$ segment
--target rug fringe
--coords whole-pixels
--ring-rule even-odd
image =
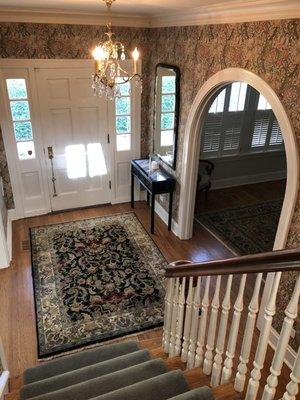
[[[142,334],[161,330],[162,328],[161,326],[155,328],[143,331],[137,332],[124,336],[109,340],[92,344],[91,345],[87,345],[71,350],[67,350],[58,354],[40,359],[36,360],[40,363],[46,362],[58,358],[68,355],[74,354],[88,349],[96,348],[100,347],[113,343],[125,342],[130,341],[135,337],[137,342],[138,340],[139,342],[138,336]]]

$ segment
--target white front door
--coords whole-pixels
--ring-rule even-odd
[[[0,109],[1,125],[11,180],[15,204],[14,218],[19,218],[46,213],[53,210],[67,209],[107,203],[117,203],[130,201],[130,160],[140,157],[140,142],[141,96],[139,88],[133,83],[128,83],[121,88],[122,94],[121,98],[113,101],[108,101],[104,98],[94,97],[91,86],[91,77],[94,65],[92,60],[0,60],[0,100],[3,105]],[[131,74],[131,62],[125,59],[121,66]]]
[[[106,203],[110,203],[110,168],[108,134],[108,105],[106,100],[94,96],[91,87],[91,67],[85,68],[71,68],[35,69],[35,73],[39,100],[41,125],[45,156],[47,160],[47,167],[51,206],[52,210],[56,210],[80,207]]]

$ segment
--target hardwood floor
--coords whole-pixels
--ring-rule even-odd
[[[34,302],[31,271],[31,260],[29,246],[29,227],[58,223],[117,213],[122,213],[130,211],[130,205],[126,204],[110,205],[71,211],[62,212],[20,220],[13,223],[13,262],[11,268],[0,270],[0,302],[1,306],[0,321],[0,332],[5,348],[9,366],[13,380],[13,386],[20,387],[20,377],[25,369],[37,363],[37,344]],[[156,215],[155,226],[155,235],[151,236],[169,262],[181,259],[187,259],[195,261],[203,261],[220,258],[227,258],[233,255],[220,243],[197,223],[194,228],[195,233],[192,239],[187,241],[181,241],[173,233],[168,231],[166,226]],[[135,214],[149,233],[150,217],[149,210],[145,202],[136,202]],[[136,340],[145,341],[149,340],[159,347],[161,342],[161,329],[136,335]],[[238,289],[238,279],[233,287],[233,298]],[[284,371],[285,383],[282,387],[282,391],[288,379],[288,371]],[[247,303],[251,294],[246,291],[245,299]],[[238,349],[241,345],[242,336],[238,337]],[[268,366],[270,363],[272,352],[268,356]],[[249,277],[249,283],[253,278]],[[258,335],[255,339],[257,343]],[[250,289],[254,286],[249,285]]]
[[[208,200],[205,200],[205,196],[204,193],[198,194],[196,198],[195,213],[207,212],[214,211],[259,203],[261,202],[274,200],[283,199],[285,192],[286,180],[276,180],[278,181],[273,181],[227,188],[209,191]]]
[[[130,211],[130,205],[126,204],[110,205],[57,213],[19,220],[13,222],[13,260],[11,268],[0,270],[0,302],[2,311],[0,315],[0,332],[6,351],[12,377],[20,376],[27,367],[34,365],[37,361],[37,346],[34,303],[31,270],[31,257],[28,249],[29,233],[29,227],[58,223],[117,213],[122,213]],[[196,227],[194,239],[187,241],[180,241],[173,233],[168,231],[164,223],[156,216],[155,227],[155,235],[151,236],[169,262],[180,259],[186,259],[198,261],[229,257],[231,253],[201,227]],[[145,202],[136,202],[135,213],[149,234],[150,216],[149,210]]]

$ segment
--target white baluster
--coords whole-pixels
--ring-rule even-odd
[[[210,277],[209,275],[206,279],[206,281],[204,295],[202,300],[201,313],[198,332],[197,346],[196,350],[195,363],[195,367],[197,367],[202,366],[204,358],[204,353],[205,337],[207,322],[209,303],[209,297],[210,281]]]
[[[197,337],[199,322],[199,317],[200,299],[201,281],[201,277],[198,277],[197,281],[197,285],[195,290],[194,295],[192,310],[192,317],[190,335],[190,341],[188,354],[187,359],[187,368],[190,369],[194,367],[195,355],[196,349]]]
[[[203,370],[204,374],[209,375],[211,374],[212,367],[213,361],[213,353],[216,334],[217,323],[219,307],[220,306],[219,301],[220,288],[221,280],[221,276],[217,276],[215,290],[211,306],[211,311],[208,332],[206,348],[205,356],[203,366]]]
[[[222,371],[221,384],[224,384],[229,382],[231,378],[233,366],[233,361],[235,354],[236,347],[239,330],[241,315],[243,308],[243,300],[245,285],[247,276],[245,273],[241,278],[238,295],[234,305],[234,310],[229,337],[228,341],[226,354],[226,358],[224,362],[224,366]]]
[[[263,325],[261,330],[257,347],[255,357],[253,364],[254,367],[251,372],[251,376],[248,383],[246,395],[245,400],[256,400],[257,394],[259,388],[259,384],[261,377],[261,371],[264,365],[265,358],[271,329],[273,317],[275,313],[276,305],[276,298],[279,284],[281,276],[281,272],[277,272],[274,277],[270,295],[268,303],[266,307],[265,312],[263,319]]]
[[[167,288],[165,298],[165,310],[164,319],[163,338],[162,345],[164,349],[164,350],[167,354],[169,351],[169,346],[171,329],[172,307],[172,300],[175,281],[174,277],[169,279],[167,279]]]
[[[175,346],[176,340],[177,322],[178,311],[179,291],[179,278],[176,278],[175,282],[175,286],[173,296],[172,314],[171,323],[171,333],[170,337],[169,354],[170,358],[175,356]]]
[[[188,294],[186,302],[186,311],[185,316],[184,331],[182,348],[181,359],[183,362],[187,362],[187,358],[189,343],[190,336],[191,322],[192,307],[193,295],[193,277],[189,277],[189,283]]]
[[[282,399],[285,400],[296,400],[296,396],[298,393],[298,386],[300,382],[300,348],[299,348],[293,368],[293,369],[290,375],[291,381],[287,384],[285,393],[284,394]]]
[[[278,387],[278,376],[280,375],[285,355],[288,345],[293,325],[295,320],[297,316],[299,296],[300,294],[300,273],[297,278],[295,287],[290,301],[285,311],[285,316],[275,351],[270,369],[271,374],[269,376],[263,392],[262,400],[273,400],[275,396],[277,385]]]
[[[229,274],[227,281],[226,290],[224,298],[222,304],[222,310],[220,319],[219,330],[217,339],[216,350],[212,372],[211,381],[211,386],[214,387],[218,386],[220,382],[220,376],[221,378],[223,355],[227,328],[229,313],[231,304],[230,302],[230,298],[232,283],[233,276]]]
[[[185,305],[185,292],[186,278],[184,277],[180,286],[180,292],[178,304],[178,320],[176,332],[175,352],[175,356],[179,356],[181,351],[181,345],[183,326],[184,317]]]
[[[235,390],[238,392],[242,392],[244,389],[246,379],[247,367],[249,360],[251,348],[254,332],[257,314],[259,310],[259,295],[262,279],[263,274],[259,273],[256,278],[255,285],[252,298],[250,303],[248,309],[249,310],[245,329],[244,332],[244,336],[241,350],[241,354],[239,358],[240,362],[238,366],[238,371],[236,375],[235,382]]]

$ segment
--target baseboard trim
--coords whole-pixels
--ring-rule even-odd
[[[155,212],[166,225],[168,224],[168,213],[161,205],[158,201],[155,201]],[[179,237],[179,227],[177,222],[173,219],[172,220],[171,229],[174,234],[178,237]]]
[[[292,370],[294,364],[296,359],[296,352],[288,345],[285,356],[284,361],[287,366]],[[279,335],[278,333],[272,326],[270,334],[269,343],[273,350],[276,350],[279,337]]]
[[[230,187],[239,186],[250,184],[254,184],[276,180],[286,179],[286,171],[276,171],[276,172],[261,174],[251,175],[247,175],[231,178],[226,178],[212,181],[212,190],[221,189]]]
[[[11,210],[8,210],[7,217],[7,222],[6,235],[7,245],[9,256],[9,260],[11,263],[12,259],[12,220],[9,211]]]

